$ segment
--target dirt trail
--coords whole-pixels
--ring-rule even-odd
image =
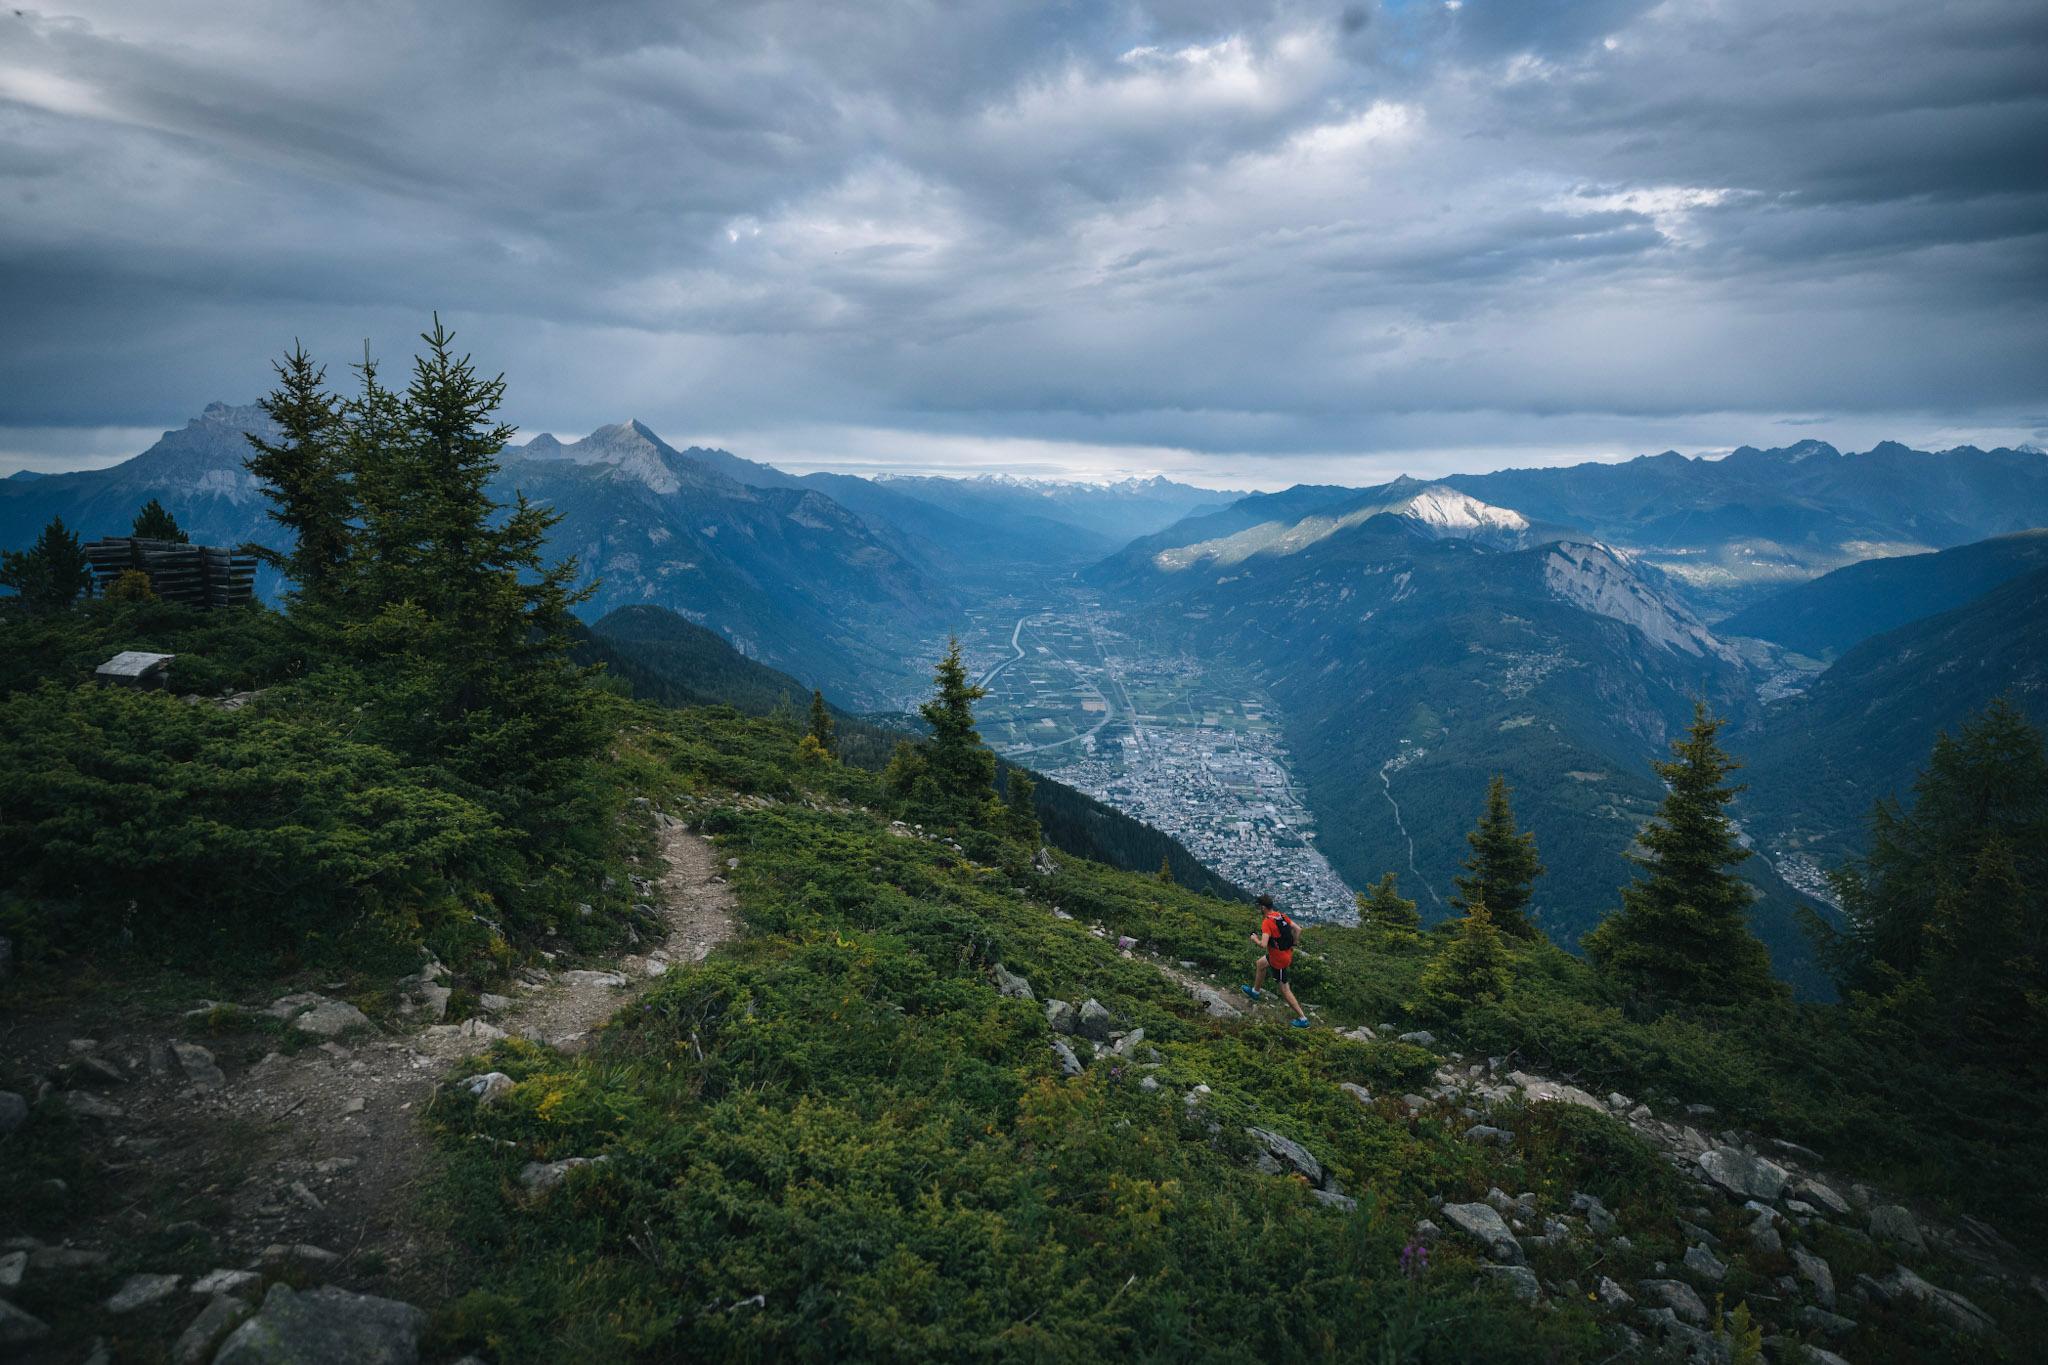
[[[63,1242],[118,1254],[122,1245],[162,1241],[167,1227],[207,1240],[214,1265],[251,1265],[273,1247],[316,1247],[303,1258],[318,1279],[428,1300],[442,1287],[426,1282],[430,1230],[420,1227],[418,1198],[432,1150],[417,1121],[454,1062],[508,1033],[578,1050],[595,1029],[671,966],[697,962],[736,930],[733,903],[712,844],[666,816],[658,816],[662,872],[644,891],[666,922],[666,936],[632,957],[560,970],[529,970],[510,998],[487,997],[498,1009],[463,1022],[435,1024],[426,1012],[284,1055],[240,1037],[211,1038],[196,1020],[147,1015],[118,1001],[96,1003],[90,1014],[14,1022],[5,1043],[30,1073],[67,1078],[57,1099],[98,1113],[80,1115],[83,1140],[102,1157],[113,1187],[99,1203],[104,1212],[63,1230]],[[212,1078],[180,1056],[172,1044],[204,1045],[219,1069]],[[112,1071],[80,1078],[81,1057],[108,1064]],[[0,1214],[0,1238],[22,1232]]]

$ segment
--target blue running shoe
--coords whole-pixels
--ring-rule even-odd
[[[1255,1001],[1262,998],[1261,992],[1250,985],[1246,984],[1241,984],[1240,989],[1244,994]]]
[[[1297,1028],[1306,1028],[1310,1027],[1310,1020],[1305,1017],[1299,1017],[1291,1020],[1291,1026]]]

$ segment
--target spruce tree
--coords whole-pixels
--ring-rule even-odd
[[[1413,936],[1419,929],[1421,923],[1416,901],[1400,896],[1396,873],[1388,870],[1369,893],[1355,893],[1360,926],[1382,934]]]
[[[1656,817],[1642,830],[1629,857],[1645,874],[1622,890],[1622,907],[1584,937],[1583,947],[1596,969],[1627,992],[1633,1005],[1654,1008],[1672,1004],[1727,1004],[1754,998],[1774,990],[1767,951],[1747,927],[1747,912],[1755,893],[1729,870],[1747,857],[1724,810],[1741,788],[1725,781],[1736,765],[1720,746],[1717,735],[1723,723],[1699,703],[1686,737],[1673,743],[1673,760],[1654,765],[1669,789]]]
[[[983,744],[975,725],[972,705],[987,693],[969,680],[956,637],[934,670],[935,694],[918,709],[933,733],[920,755],[922,770],[914,800],[924,807],[924,814],[938,823],[957,826],[975,825],[992,797],[996,766],[995,755]]]
[[[22,606],[32,612],[50,612],[67,608],[82,595],[90,595],[92,584],[91,569],[78,536],[66,528],[61,517],[54,517],[31,547],[24,551],[0,551],[0,584],[14,589]]]
[[[140,509],[132,524],[132,535],[138,538],[162,540],[178,543],[189,543],[189,537],[179,526],[172,514],[163,507],[158,499],[153,498]]]
[[[1483,901],[1498,929],[1514,938],[1531,939],[1537,936],[1536,927],[1525,912],[1534,879],[1546,872],[1536,852],[1534,834],[1517,830],[1510,802],[1510,790],[1503,776],[1495,773],[1490,780],[1484,813],[1467,837],[1472,852],[1463,865],[1471,875],[1452,878],[1457,889],[1451,904],[1460,907]]]
[[[1010,836],[1035,850],[1042,842],[1042,831],[1035,804],[1035,781],[1027,771],[1018,767],[1009,767],[1005,787],[1005,822]]]
[[[1943,901],[1957,901],[1991,841],[2002,843],[2021,888],[2038,908],[2048,896],[2048,757],[2040,734],[2007,700],[1999,699],[1965,723],[1958,734],[1937,736],[1926,768],[1918,775],[1910,808],[1891,796],[1878,801],[1871,812],[1869,853],[1838,870],[1832,878],[1844,911],[1842,930],[1808,921],[1843,988],[1877,993],[1927,970],[1934,929]],[[2027,954],[2040,960],[2048,927],[2048,909],[2032,914]]]
[[[1163,853],[1155,877],[1160,884],[1170,886],[1175,885],[1175,879],[1171,867],[1169,854]]]
[[[256,452],[244,461],[271,505],[269,516],[289,533],[293,547],[284,552],[251,545],[258,557],[293,581],[296,601],[314,608],[330,605],[339,595],[353,545],[356,496],[343,459],[343,403],[324,389],[325,373],[296,341],[293,350],[273,365],[279,384],[258,404],[279,428],[279,438],[273,442],[251,433],[245,437]]]
[[[835,726],[832,717],[820,691],[813,689],[806,733],[825,754],[837,756],[837,746]]]
[[[1506,945],[1483,899],[1469,899],[1449,941],[1425,967],[1418,983],[1419,997],[1415,1005],[1422,1013],[1452,1018],[1472,1005],[1505,1000],[1511,987],[1510,958]]]

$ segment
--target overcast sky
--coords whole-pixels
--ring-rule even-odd
[[[1170,473],[1259,486],[1822,439],[1856,449],[1889,435],[1925,446],[2048,439],[2048,5],[2038,0],[1490,0],[1335,3],[842,3],[357,3],[352,0],[30,0],[0,11],[0,469],[76,467],[131,454],[214,399],[245,403],[267,386],[267,359],[300,336],[340,371],[365,338],[395,361],[436,307],[483,363],[508,373],[510,419],[569,436],[621,418],[795,467]]]

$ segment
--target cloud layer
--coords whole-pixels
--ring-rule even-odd
[[[64,9],[0,10],[0,450],[47,464],[79,459],[80,431],[149,427],[263,388],[267,359],[297,335],[341,366],[367,337],[395,355],[436,307],[485,363],[508,371],[517,421],[573,431],[634,414],[679,440],[717,436],[748,454],[812,463],[1174,469],[1267,484],[1344,469],[1460,467],[1797,437],[2036,439],[2048,422],[2048,9],[2030,0],[1806,0],[1271,3],[486,4],[60,0]]]

